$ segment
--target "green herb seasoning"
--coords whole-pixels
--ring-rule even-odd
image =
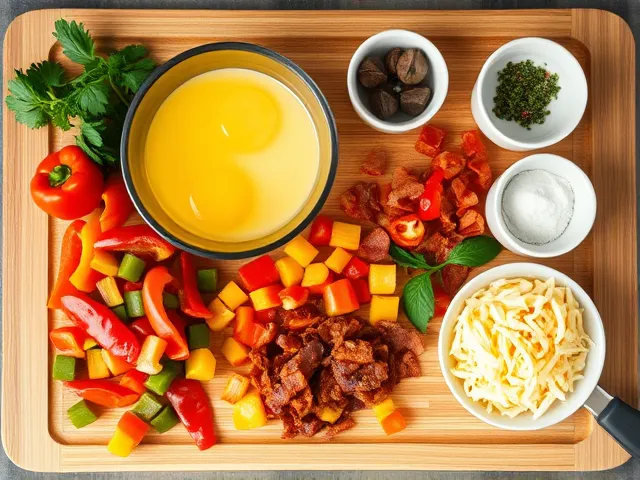
[[[493,109],[494,114],[500,119],[516,122],[530,131],[532,124],[543,124],[546,116],[551,113],[547,108],[552,99],[556,99],[560,88],[557,84],[559,78],[557,74],[552,74],[541,66],[535,66],[531,59],[517,63],[508,62],[504,69],[498,72],[498,85],[494,99],[495,105]]]

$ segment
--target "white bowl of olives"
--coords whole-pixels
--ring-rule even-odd
[[[404,30],[388,30],[374,35],[361,44],[352,56],[347,73],[347,81],[349,96],[354,109],[361,119],[376,130],[387,133],[401,133],[417,128],[428,122],[441,107],[447,95],[449,78],[447,66],[438,48],[431,42],[417,33]]]

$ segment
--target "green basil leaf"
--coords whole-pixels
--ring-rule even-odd
[[[401,248],[394,243],[391,243],[389,252],[392,258],[397,265],[404,267],[416,269],[427,269],[432,268],[425,262],[424,257],[420,256],[421,258],[410,252]]]
[[[466,239],[457,245],[450,253],[445,264],[453,264],[471,267],[477,267],[485,264],[496,258],[502,248],[500,244],[493,238],[488,236],[477,236]]]
[[[414,277],[405,285],[402,297],[404,310],[408,318],[411,322],[420,332],[425,333],[430,319],[434,316],[435,307],[434,294],[429,273],[425,273],[418,276]]]

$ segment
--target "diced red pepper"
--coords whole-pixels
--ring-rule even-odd
[[[360,307],[356,294],[349,279],[341,279],[324,288],[323,297],[325,309],[328,316],[338,316],[353,312]]]
[[[195,380],[187,379],[175,379],[166,394],[166,396],[182,422],[200,450],[205,450],[216,444],[216,437],[213,422],[213,412],[206,394],[200,382]]]
[[[311,295],[322,295],[326,287],[334,282],[335,278],[334,272],[330,271],[326,279],[323,283],[317,285],[313,285],[306,287]]]
[[[203,301],[197,285],[197,273],[193,261],[192,255],[186,252],[180,252],[180,262],[179,297],[181,310],[187,315],[198,318],[210,318],[212,314]]]
[[[402,247],[416,247],[422,242],[425,232],[425,226],[415,213],[398,218],[392,222],[389,228],[389,232],[393,242]]]
[[[157,336],[163,339],[167,342],[166,354],[173,360],[183,360],[189,357],[189,352],[187,343],[176,327],[169,318],[163,304],[163,291],[165,286],[173,280],[166,267],[162,266],[157,266],[148,271],[145,277],[142,292],[144,308],[150,323]]]
[[[280,276],[273,260],[268,255],[264,255],[246,264],[239,269],[238,274],[243,287],[249,292],[280,282]]]
[[[73,391],[82,398],[96,404],[111,408],[128,406],[134,403],[138,399],[140,394],[116,383],[106,380],[99,379],[95,380],[84,380],[64,382],[64,386]]]
[[[276,318],[277,313],[277,307],[273,307],[275,308],[271,308],[255,312],[255,322],[266,323],[274,322]]]
[[[432,125],[425,125],[421,131],[418,141],[416,142],[415,149],[420,153],[433,158],[439,154],[442,142],[446,134],[445,131]]]
[[[93,300],[83,293],[76,296],[69,295],[62,298],[62,307],[65,314],[72,320],[74,324],[82,329],[100,345],[114,355],[134,365],[140,352],[140,345],[136,337],[130,329],[118,318],[114,312],[107,307]]]
[[[105,203],[105,207],[100,217],[100,222],[102,233],[113,228],[122,226],[134,210],[133,204],[129,196],[122,176],[119,172],[115,172],[108,177],[105,183],[105,187],[102,195],[102,199]]]
[[[361,305],[370,303],[372,298],[371,294],[369,290],[368,281],[362,278],[355,279],[351,279],[351,284],[355,293],[359,304]]]
[[[165,260],[173,255],[175,251],[175,247],[160,237],[149,225],[141,224],[113,228],[102,234],[97,242],[96,241],[93,247],[100,250],[128,252],[136,256],[151,259],[158,262]]]
[[[147,336],[156,334],[151,325],[147,317],[145,316],[137,319],[129,325],[130,330],[131,329],[141,345],[143,344]]]
[[[83,329],[76,326],[72,326],[70,327],[63,327],[55,329],[50,332],[50,339],[55,348],[63,355],[78,358],[85,358],[86,355],[83,346],[86,339],[90,338]]]
[[[442,180],[443,182],[444,174],[441,169],[436,169],[431,174],[425,183],[425,189],[423,193],[419,198],[418,209],[419,218],[424,221],[434,220],[440,217],[441,203],[443,191]]]
[[[125,292],[138,291],[142,290],[143,284],[141,281],[137,282],[126,281],[123,286],[123,291]]]
[[[333,225],[333,221],[330,217],[321,214],[316,217],[312,224],[309,235],[308,241],[315,246],[328,246],[330,241]]]
[[[86,222],[82,220],[76,220],[69,225],[65,231],[62,241],[60,256],[60,264],[57,277],[48,302],[48,308],[57,309],[62,308],[61,298],[66,295],[74,295],[78,293],[78,289],[68,280],[78,267],[82,252],[82,242],[80,237],[80,233]]]
[[[255,319],[255,312],[253,308],[248,306],[241,306],[236,309],[235,325],[234,326],[233,337],[240,342],[248,346],[252,346],[254,341]]]
[[[431,282],[433,283],[432,287],[435,301],[435,305],[434,316],[438,317],[444,315],[451,301],[451,296],[445,292],[444,288],[440,284],[436,282]]]
[[[368,264],[359,258],[355,256],[353,256],[345,268],[342,273],[345,277],[353,280],[356,279],[366,277],[369,273],[369,264]]]
[[[144,393],[146,390],[144,383],[148,380],[149,375],[136,369],[132,369],[125,373],[122,377],[120,381],[120,385],[133,391],[140,394]]]
[[[278,294],[282,302],[282,308],[285,310],[292,310],[300,307],[305,304],[308,300],[309,296],[309,291],[307,288],[300,286],[293,286],[281,290]]]

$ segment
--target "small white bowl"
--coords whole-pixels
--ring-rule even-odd
[[[487,223],[494,237],[507,249],[517,254],[530,257],[547,258],[562,255],[572,250],[580,244],[589,233],[595,220],[597,205],[595,191],[589,178],[576,164],[562,157],[551,154],[536,154],[524,158],[511,165],[492,185],[487,195],[485,211]],[[514,176],[523,171],[536,169],[545,170],[567,180],[571,186],[574,194],[574,207],[572,217],[565,231],[556,239],[546,244],[536,245],[523,242],[515,237],[507,228],[502,211],[502,199],[505,188]]]
[[[439,335],[438,352],[441,371],[450,390],[461,405],[474,416],[491,425],[508,430],[537,430],[561,422],[582,407],[598,384],[605,358],[605,333],[600,315],[593,302],[583,289],[573,280],[560,272],[545,266],[531,263],[512,263],[493,268],[471,279],[454,297],[443,319]],[[504,278],[520,278],[522,277],[544,280],[553,277],[557,285],[570,287],[583,312],[583,327],[594,343],[587,356],[585,368],[583,372],[584,378],[577,381],[574,386],[574,391],[568,394],[565,402],[556,400],[544,414],[535,420],[530,412],[523,413],[512,419],[497,412],[488,413],[483,405],[472,400],[464,392],[463,381],[451,374],[455,362],[449,354],[456,320],[463,308],[466,300],[479,289],[484,288],[494,281]]]
[[[347,83],[349,96],[354,109],[361,119],[376,130],[386,133],[403,133],[421,126],[429,121],[441,107],[447,94],[449,79],[448,71],[446,63],[440,52],[434,44],[422,36],[414,32],[399,29],[384,31],[372,36],[360,45],[351,58],[347,74]],[[426,108],[420,115],[413,117],[400,111],[388,120],[381,120],[370,111],[369,104],[369,97],[370,91],[360,84],[357,73],[360,65],[366,58],[373,56],[383,57],[391,49],[397,47],[405,49],[414,48],[422,50],[427,57],[429,67],[426,79],[426,85],[432,90],[431,97]]]
[[[474,120],[485,135],[498,146],[513,151],[526,151],[550,146],[562,140],[574,130],[582,118],[587,104],[588,92],[586,77],[578,61],[568,50],[555,42],[542,38],[528,37],[511,41],[498,49],[489,57],[482,68],[472,91],[471,103]],[[551,113],[546,118],[544,124],[531,126],[530,131],[515,122],[498,119],[492,111],[498,83],[498,72],[504,68],[509,61],[517,63],[525,60],[532,60],[536,66],[544,66],[551,72],[559,75],[558,84],[561,88],[557,99],[552,100],[548,107]]]

